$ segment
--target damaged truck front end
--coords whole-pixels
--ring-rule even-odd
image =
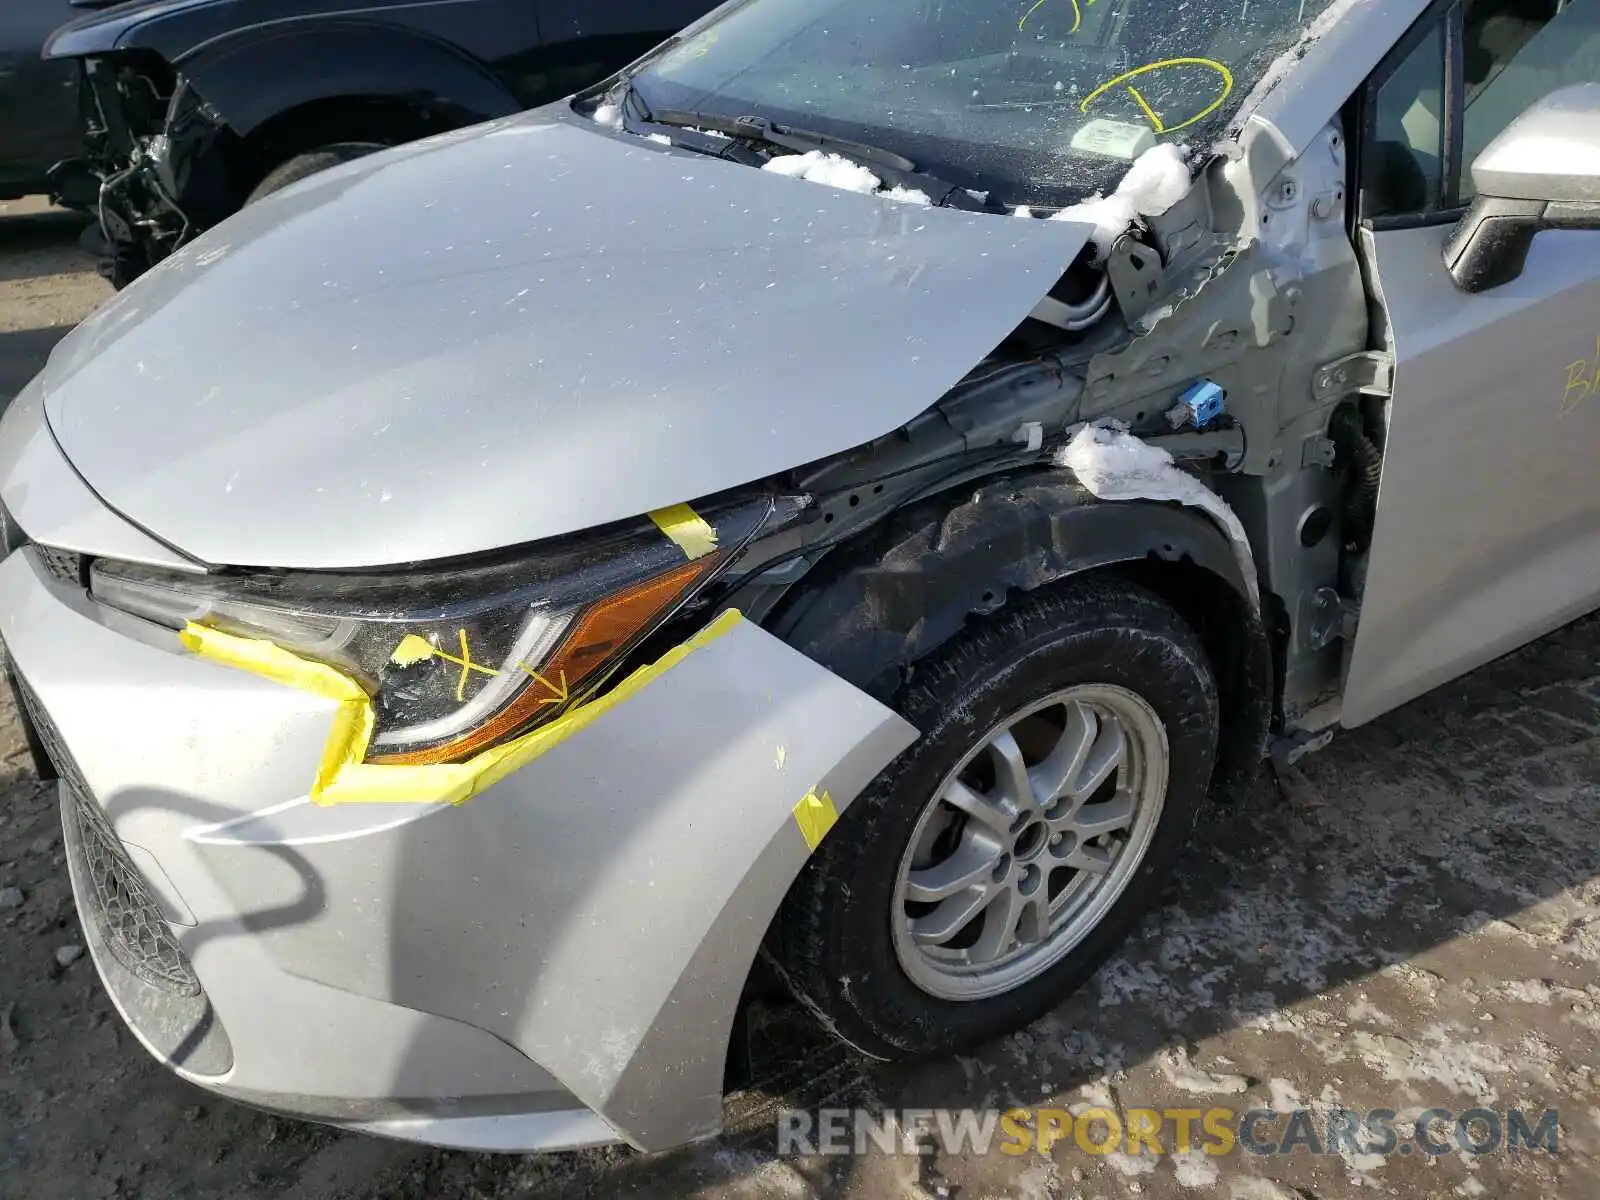
[[[252,200],[325,168],[374,151],[508,114],[555,97],[571,81],[560,74],[557,50],[544,46],[533,7],[491,0],[350,7],[287,4],[265,7],[238,0],[215,4],[176,0],[157,4],[124,4],[86,15],[56,30],[44,48],[45,57],[79,64],[84,154],[51,172],[57,202],[98,213],[104,271],[119,288]],[[583,83],[604,68],[591,63],[575,72]]]
[[[229,164],[240,139],[186,77],[153,53],[87,57],[81,64],[81,99],[85,156],[58,165],[50,175],[56,202],[97,214],[103,240],[100,270],[119,289],[183,244],[192,230],[209,227],[231,212],[236,185],[229,177]]]

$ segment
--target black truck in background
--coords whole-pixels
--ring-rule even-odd
[[[54,31],[43,48],[47,67],[78,63],[81,94],[79,155],[51,171],[51,191],[58,203],[98,213],[105,275],[120,288],[190,239],[257,197],[340,161],[554,100],[609,75],[714,7],[713,0],[135,0],[106,7],[103,0],[72,0],[75,7],[96,9]],[[5,4],[36,5],[45,0],[5,0]]]
[[[47,173],[52,164],[82,151],[76,71],[72,63],[43,61],[40,52],[52,30],[75,14],[67,0],[0,0],[0,201],[48,191]]]

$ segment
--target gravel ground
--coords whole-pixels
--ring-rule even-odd
[[[680,1197],[1045,1198],[1218,1196],[1233,1200],[1338,1200],[1374,1194],[1403,1197],[1600,1195],[1600,1094],[1592,1067],[1600,1037],[1600,716],[1600,619],[1576,624],[1368,727],[1349,733],[1239,809],[1214,816],[1154,918],[1094,983],[1035,1026],[973,1057],[921,1068],[881,1068],[833,1048],[791,1011],[761,1015],[757,1085],[729,1100],[730,1133],[714,1144],[663,1157],[614,1152],[525,1158],[438,1152],[349,1136],[256,1113],[204,1094],[160,1070],[119,1023],[85,958],[66,881],[53,795],[31,777],[12,711],[0,707],[0,1197],[396,1198]],[[1095,1105],[1124,1114],[1137,1107],[1397,1110],[1398,1152],[1222,1156],[1089,1155],[1068,1139],[1047,1154],[776,1155],[777,1110],[854,1105],[885,1109]],[[75,250],[76,224],[0,204],[0,400],[28,379],[57,337],[107,294]],[[1430,1106],[1459,1111],[1476,1106],[1560,1111],[1559,1153],[1407,1155],[1415,1113]],[[1263,1142],[1284,1136],[1287,1118],[1258,1126]]]

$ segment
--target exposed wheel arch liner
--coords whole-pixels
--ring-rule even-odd
[[[315,21],[252,31],[205,44],[172,60],[235,133],[244,137],[275,115],[318,101],[346,97],[402,99],[451,116],[464,125],[519,112],[523,106],[491,70],[455,47],[414,32],[371,23]]]
[[[1264,757],[1274,706],[1273,655],[1233,541],[1206,512],[1171,501],[1098,499],[1064,469],[988,483],[960,499],[947,494],[907,507],[856,540],[834,550],[787,595],[766,625],[779,637],[880,701],[890,704],[916,663],[954,637],[968,619],[1002,609],[1011,593],[1027,593],[1086,571],[1114,570],[1144,582],[1166,596],[1196,628],[1213,660],[1225,709],[1214,787],[1224,795],[1250,786]]]

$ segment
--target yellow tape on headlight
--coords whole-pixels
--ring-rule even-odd
[[[189,622],[179,635],[184,645],[198,656],[339,702],[324,754],[310,791],[310,800],[319,805],[390,803],[463,804],[587,726],[610,708],[620,705],[668,669],[733,628],[743,619],[737,610],[728,610],[691,638],[670,650],[654,663],[639,668],[606,693],[572,709],[549,724],[455,764],[385,765],[364,763],[376,720],[369,695],[353,680],[329,665],[306,660],[266,640],[241,637]]]
[[[688,560],[695,560],[714,552],[718,547],[718,535],[715,529],[687,504],[677,504],[649,513],[650,518],[662,532],[682,550]]]

